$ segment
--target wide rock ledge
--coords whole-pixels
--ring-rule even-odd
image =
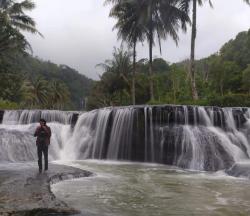
[[[17,164],[0,164],[0,215],[3,216],[39,216],[52,215],[56,216],[65,215],[83,215],[78,211],[67,206],[67,204],[57,199],[51,191],[50,186],[52,184],[64,180],[75,178],[88,177],[94,175],[90,172],[75,168],[61,165],[51,164],[49,166],[49,171],[39,174],[36,163],[21,163]]]

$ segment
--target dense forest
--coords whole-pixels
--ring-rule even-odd
[[[155,100],[150,100],[148,72],[149,63],[147,59],[142,59],[136,62],[136,92],[137,104],[194,104],[203,105],[226,106],[250,106],[250,30],[247,32],[242,32],[238,34],[236,38],[229,41],[216,53],[208,57],[195,62],[196,68],[196,74],[197,90],[199,94],[199,100],[193,100],[190,85],[190,79],[188,71],[189,59],[178,63],[170,64],[163,59],[157,58],[153,60],[153,69],[154,73],[153,80],[155,87]],[[132,68],[132,53],[121,48],[119,49],[114,49],[113,58],[100,65],[105,70],[100,81],[96,82],[91,92],[89,108],[94,108],[108,106],[112,106],[127,105],[131,104],[131,90]]]
[[[57,65],[51,62],[42,60],[28,55],[18,54],[1,62],[0,73],[0,78],[1,82],[0,89],[0,98],[2,98],[2,103],[10,105],[10,109],[13,106],[17,108],[35,108],[58,109],[81,109],[85,108],[85,99],[89,94],[93,81],[75,70],[65,65]]]

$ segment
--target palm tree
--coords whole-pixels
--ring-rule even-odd
[[[194,100],[200,99],[199,98],[196,86],[195,75],[195,43],[197,32],[197,24],[196,26],[197,20],[197,4],[201,6],[203,5],[204,0],[183,0],[183,4],[186,4],[186,11],[188,11],[189,6],[192,2],[193,4],[192,23],[192,28],[191,43],[191,47],[190,64],[189,71],[191,82],[192,96]],[[250,0],[242,0],[245,2],[250,5]],[[212,2],[211,0],[208,0],[211,7],[213,7]]]
[[[9,25],[19,30],[26,31],[33,33],[37,33],[41,35],[36,28],[36,24],[34,20],[29,16],[25,14],[25,11],[30,11],[34,9],[35,8],[35,4],[30,0],[25,0],[21,2],[17,2],[12,0],[0,0],[0,11],[1,21],[3,22],[7,25]]]
[[[186,23],[190,21],[187,13],[180,0],[135,0],[106,0],[118,6],[125,3],[130,5],[132,9],[134,4],[136,8],[129,11],[137,14],[129,16],[136,19],[139,23],[132,22],[137,29],[138,25],[144,32],[149,44],[149,64],[150,86],[150,96],[151,100],[154,100],[153,74],[153,47],[155,43],[155,37],[157,37],[161,52],[161,41],[162,39],[166,40],[167,36],[171,36],[177,45],[178,39],[178,31],[180,27],[184,30],[186,30]],[[133,29],[133,25],[128,25]]]
[[[6,56],[6,53],[10,53],[12,52],[19,51],[32,50],[30,45],[23,35],[17,30],[9,26],[2,26],[0,23],[0,56]]]
[[[49,84],[49,95],[48,106],[49,108],[58,109],[63,109],[68,102],[69,102],[70,98],[70,93],[67,86],[62,82],[58,80],[52,80]]]
[[[128,51],[124,51],[123,47],[119,48],[114,48],[113,55],[113,59],[105,60],[105,62],[97,65],[98,67],[102,67],[105,71],[106,72],[112,73],[117,75],[122,78],[125,82],[129,84],[129,81],[128,76],[130,75],[131,71],[131,53]]]
[[[189,72],[191,83],[192,94],[192,98],[195,100],[198,100],[199,98],[196,86],[195,75],[195,44],[197,32],[197,4],[202,7],[204,0],[181,0],[183,1],[182,4],[185,5],[185,9],[187,13],[189,10],[190,4],[192,3],[193,10],[192,15],[192,24],[191,43],[191,50],[190,59]],[[211,0],[208,0],[211,7],[213,7]],[[244,1],[248,1],[250,0],[246,0]]]
[[[28,48],[31,50],[31,46],[27,41],[21,31],[25,31],[30,32],[35,34],[36,33],[42,36],[40,32],[36,29],[36,25],[34,20],[29,16],[25,14],[25,11],[29,11],[35,8],[35,4],[29,0],[25,0],[21,2],[17,2],[13,0],[0,0],[0,29],[1,33],[0,40],[0,51],[16,50],[20,50],[22,51]]]
[[[140,2],[138,1],[123,1],[119,2],[111,9],[110,16],[111,17],[117,18],[117,22],[113,28],[118,30],[118,39],[121,39],[129,44],[129,46],[133,47],[133,64],[132,85],[131,93],[132,95],[132,102],[134,106],[136,104],[135,87],[136,65],[136,47],[137,43],[144,40],[145,36],[145,28],[140,21],[140,12],[139,14],[140,6]],[[106,1],[109,2],[110,0]]]
[[[28,80],[25,80],[22,85],[21,89],[23,105],[25,107],[34,108],[36,106],[36,102],[37,102],[34,88],[33,84]]]
[[[169,35],[178,45],[179,36],[178,38],[178,31],[181,27],[186,32],[186,23],[190,21],[189,17],[181,1],[179,0],[141,0],[143,1],[141,10],[142,14],[141,16],[145,24],[147,31],[146,35],[148,40],[149,46],[149,63],[150,85],[150,96],[151,100],[154,100],[153,74],[153,59],[152,57],[153,47],[155,43],[154,41],[155,37],[157,37],[161,53],[161,39],[166,40]]]
[[[131,85],[129,79],[129,75],[130,77],[132,69],[131,66],[131,58],[132,54],[128,51],[124,51],[123,47],[119,48],[114,48],[113,54],[113,58],[111,59],[105,60],[105,62],[103,63],[98,64],[97,67],[99,67],[103,68],[105,73],[102,75],[101,80],[106,83],[107,88],[110,92],[111,94],[115,94],[121,90],[123,90],[128,87],[130,89],[131,89]],[[120,93],[120,102],[122,102],[122,97]]]
[[[31,88],[29,88],[33,91],[31,92],[34,96],[32,97],[34,98],[33,105],[41,107],[46,107],[46,106],[48,102],[49,91],[48,87],[48,83],[43,77],[39,76],[40,77],[37,77],[31,81]]]

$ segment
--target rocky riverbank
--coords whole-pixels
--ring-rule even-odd
[[[49,171],[39,174],[36,163],[17,163],[13,164],[0,164],[0,216],[47,216],[51,215],[55,216],[72,215],[79,215],[83,216],[83,214],[76,210],[71,208],[61,201],[56,198],[50,189],[50,185],[59,181],[75,178],[87,177],[92,175],[92,173],[71,167],[59,165],[50,164]]]

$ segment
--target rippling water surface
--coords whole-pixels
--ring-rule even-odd
[[[94,172],[96,175],[92,177],[61,182],[52,186],[52,190],[58,198],[64,201],[71,206],[89,215],[116,216],[155,216],[178,215],[208,215],[229,216],[244,215],[250,215],[250,181],[246,179],[236,178],[228,176],[222,172],[212,173],[189,171],[163,165],[153,164],[120,163],[116,162],[94,161],[76,161],[64,163],[65,164]]]

